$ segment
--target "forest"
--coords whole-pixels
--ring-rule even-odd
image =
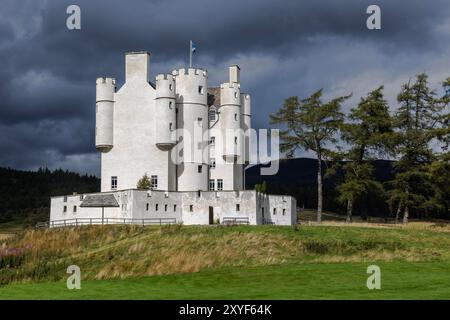
[[[397,96],[397,104],[391,107],[384,96],[384,85],[376,88],[360,99],[359,103],[346,114],[342,111],[342,107],[352,95],[340,96],[324,102],[322,88],[303,100],[297,96],[288,97],[275,114],[270,115],[271,124],[279,126],[280,132],[280,150],[287,159],[293,158],[299,150],[312,152],[316,157],[316,191],[314,195],[308,187],[302,187],[302,192],[310,192],[309,197],[316,198],[317,222],[321,221],[323,210],[345,210],[347,222],[351,222],[354,214],[367,215],[367,208],[376,209],[378,214],[395,216],[395,222],[407,223],[410,217],[442,217],[449,218],[450,198],[450,153],[448,149],[450,141],[450,115],[449,111],[450,99],[450,77],[441,82],[441,88],[431,88],[426,74],[422,73],[402,85]],[[386,181],[374,174],[376,160],[389,160],[393,166]],[[297,200],[306,197],[298,195]]]

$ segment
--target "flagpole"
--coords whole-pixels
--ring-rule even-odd
[[[192,40],[190,40],[190,54],[189,67],[192,68]]]

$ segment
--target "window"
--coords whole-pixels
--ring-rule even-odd
[[[238,138],[236,136],[234,139],[234,143],[237,144],[238,140]]]
[[[173,90],[173,85],[171,84],[169,84],[169,90],[173,91],[171,90]]]
[[[190,205],[189,208],[190,212],[193,212],[193,205]]]
[[[215,168],[216,166],[216,162],[215,158],[210,158],[209,165],[210,163],[210,168]]]
[[[276,208],[273,208],[273,215],[276,215]]]
[[[165,203],[164,210],[166,213],[167,211],[168,205],[166,204]]]
[[[223,189],[223,179],[218,179],[217,182],[217,189],[218,191],[222,191]]]
[[[79,199],[80,199],[81,202],[84,198],[84,196],[85,195],[81,194]]]
[[[67,196],[64,196],[63,198],[63,202],[67,202]]]
[[[201,127],[203,126],[202,120],[203,119],[199,117],[197,120],[198,126]]]
[[[67,206],[64,206],[63,208],[63,212],[66,213],[67,211]]]
[[[147,203],[146,206],[146,211],[150,210],[149,209],[149,203]]]
[[[237,113],[235,113],[234,116],[235,121],[237,121],[238,120]]]
[[[172,109],[173,102],[171,100],[169,103],[169,109]]]
[[[198,168],[198,173],[202,173],[202,165],[199,165]]]
[[[117,176],[112,176],[111,179],[111,190],[116,190],[117,188]]]
[[[240,211],[240,204],[236,204],[236,211]]]
[[[286,213],[286,209],[283,209],[282,211],[283,217]]]
[[[237,92],[234,92],[234,97],[237,98],[238,96]]]
[[[176,212],[176,205],[173,206],[174,212]]]
[[[210,110],[209,113],[209,121],[215,121],[216,119],[216,114],[215,110]]]
[[[198,93],[200,94],[204,94],[204,90],[203,86],[199,86],[198,89]]]
[[[209,190],[212,191],[215,189],[215,180],[213,179],[209,179]]]
[[[173,130],[173,126],[172,123],[169,123],[169,130],[172,131]]]
[[[209,144],[212,146],[216,145],[215,144],[215,138],[213,135],[211,138],[210,136]]]
[[[73,212],[76,213],[77,211],[77,206],[73,206]]]
[[[157,189],[158,187],[158,176],[156,175],[152,175],[151,178],[151,189]]]
[[[156,204],[155,207],[155,211],[158,211],[158,204]]]

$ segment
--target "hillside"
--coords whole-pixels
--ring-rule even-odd
[[[81,175],[71,172],[60,170],[51,171],[47,169],[40,169],[37,171],[24,171],[7,168],[0,168],[0,223],[15,220],[23,224],[32,225],[36,222],[48,220],[50,197],[58,195],[71,194],[74,192],[92,192],[99,191],[100,187],[100,181],[96,176]]]
[[[413,223],[406,227],[396,227],[385,225],[356,224],[352,226],[334,223],[320,226],[303,225],[298,228],[271,226],[166,226],[162,227],[118,226],[92,226],[47,230],[28,230],[0,244],[0,298],[37,298],[62,296],[68,298],[237,298],[330,298],[351,298],[366,297],[371,292],[365,287],[366,269],[369,264],[381,265],[386,272],[382,275],[387,279],[382,291],[372,294],[373,297],[426,297],[430,295],[449,298],[450,291],[444,280],[448,278],[448,268],[450,264],[450,226],[445,224]],[[65,287],[66,268],[73,264],[78,265],[82,271],[82,291],[70,293]]]

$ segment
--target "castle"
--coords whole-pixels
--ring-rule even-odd
[[[125,55],[125,84],[117,90],[115,79],[102,77],[96,80],[96,112],[95,145],[101,156],[101,193],[61,196],[51,198],[50,225],[97,223],[140,223],[145,224],[160,223],[208,224],[219,223],[277,224],[290,225],[296,223],[296,202],[292,196],[270,195],[245,189],[245,167],[250,163],[251,96],[240,91],[240,68],[236,65],[229,66],[229,80],[218,87],[207,87],[207,70],[192,68],[175,70],[170,74],[158,74],[154,83],[149,82],[149,52],[130,52]],[[136,189],[138,183],[145,175],[151,184],[149,190]]]

